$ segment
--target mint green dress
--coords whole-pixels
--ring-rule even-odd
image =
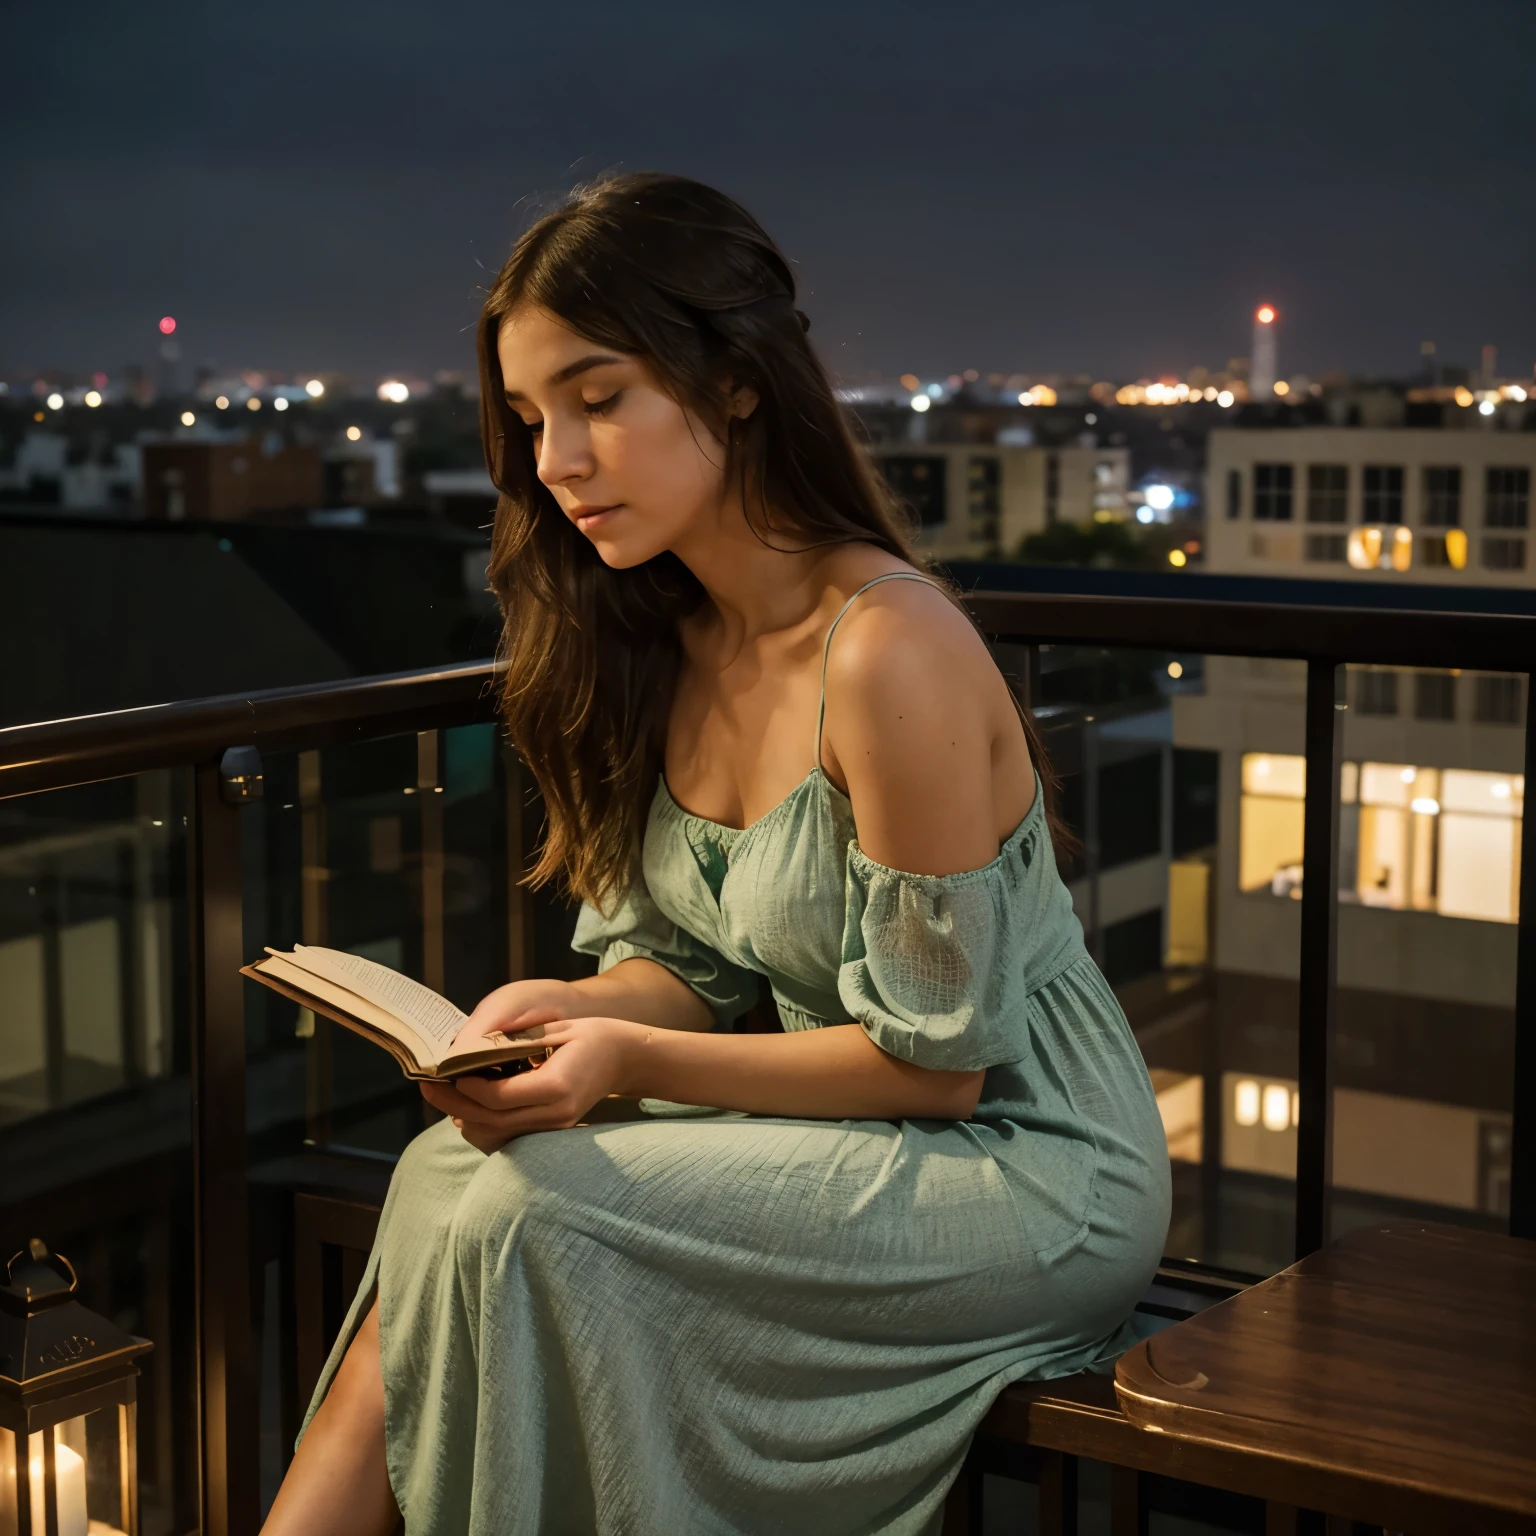
[[[686,813],[658,782],[643,842],[642,875],[612,912],[582,911],[573,943],[607,967],[637,955],[666,966],[708,1002],[724,1029],[768,986],[787,1031],[857,1020],[885,1052],[930,1068],[986,1071],[972,1120],[816,1121],[701,1110],[646,1101],[647,1120],[528,1135],[486,1158],[444,1121],[415,1139],[399,1161],[365,1278],[314,1398],[318,1405],[354,1330],[378,1293],[390,1476],[410,1536],[843,1536],[934,1532],[974,1428],[1004,1385],[1104,1366],[1139,1333],[1129,1316],[1156,1268],[1168,1225],[1170,1190],[1165,1139],[1148,1075],[1120,1008],[1089,956],[1055,863],[1040,796],[991,864],[936,878],[887,869],[859,850],[851,804],[817,767],[780,805],[743,830]]]

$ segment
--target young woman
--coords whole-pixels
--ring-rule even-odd
[[[678,177],[622,176],[579,193],[524,234],[489,294],[480,328],[484,446],[500,496],[490,573],[505,616],[505,722],[543,790],[548,825],[535,880],[557,879],[584,902],[574,944],[600,961],[594,978],[513,982],[479,1004],[465,1033],[544,1027],[553,1055],[533,1073],[422,1089],[449,1117],[414,1141],[397,1168],[372,1259],[267,1529],[275,1533],[388,1532],[402,1511],[408,1532],[839,1535],[932,1532],[974,1426],[1005,1383],[1075,1373],[1113,1358],[1162,1248],[1170,1202],[1165,1140],[1147,1074],[1120,1009],[1087,954],[1053,855],[1048,768],[982,641],[942,586],[923,574],[904,526],[855,443],[807,338],[790,265],[751,216],[724,195]],[[581,1126],[590,1108],[612,1093],[643,1098],[643,1121]],[[734,1033],[731,1023],[768,993],[784,1032]]]

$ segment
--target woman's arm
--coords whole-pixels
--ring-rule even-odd
[[[549,978],[523,980],[504,985],[488,994],[476,1007],[454,1041],[459,1049],[489,1032],[513,1033],[533,1025],[598,1014],[664,1029],[707,1031],[716,1023],[712,1010],[687,984],[661,964],[642,957],[630,957],[601,974],[571,981]]]
[[[936,1071],[904,1062],[878,1048],[857,1023],[775,1035],[715,1035],[658,1029],[618,1019],[595,1017],[562,1021],[546,1028],[545,1038],[555,1050],[546,1064],[535,1071],[499,1081],[464,1077],[451,1084],[424,1082],[421,1090],[428,1101],[460,1123],[466,1137],[488,1153],[519,1134],[573,1126],[602,1098],[613,1093],[771,1115],[835,1119],[970,1118],[978,1100],[985,1073]]]

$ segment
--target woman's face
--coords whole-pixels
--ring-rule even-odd
[[[725,446],[700,419],[667,394],[645,361],[587,341],[541,308],[523,304],[508,315],[498,334],[498,353],[508,405],[532,431],[538,478],[547,486],[561,510],[590,541],[608,566],[629,569],[676,545],[720,510],[724,496]]]

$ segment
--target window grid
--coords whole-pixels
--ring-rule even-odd
[[[1363,500],[1362,521],[1367,524],[1399,524],[1403,522],[1403,469],[1399,466],[1365,466],[1363,473]]]
[[[1347,558],[1347,536],[1342,533],[1311,533],[1306,536],[1305,557],[1308,562],[1331,562],[1344,563]]]
[[[1423,473],[1423,524],[1427,527],[1459,527],[1461,520],[1461,470],[1459,466],[1427,466]]]
[[[1291,521],[1293,513],[1293,466],[1288,464],[1254,464],[1254,516],[1256,520]]]
[[[1522,680],[1519,676],[1501,675],[1481,675],[1474,678],[1473,718],[1477,723],[1519,725],[1522,719]]]
[[[1356,692],[1356,708],[1362,715],[1395,716],[1399,714],[1398,693],[1398,673],[1392,670],[1368,670],[1357,673]]]
[[[1348,465],[1308,465],[1306,518],[1310,523],[1343,524],[1348,521]]]
[[[1456,678],[1452,673],[1438,672],[1417,672],[1415,676],[1415,719],[1453,721],[1456,717]]]
[[[1484,526],[1490,528],[1524,529],[1528,526],[1530,487],[1530,469],[1525,467],[1490,467],[1486,470]]]
[[[1482,540],[1482,566],[1489,570],[1524,570],[1526,565],[1526,542],[1524,538],[1486,535]]]

